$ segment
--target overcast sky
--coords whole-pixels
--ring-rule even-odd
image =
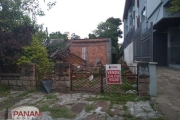
[[[38,18],[38,23],[40,24],[44,24],[44,27],[48,27],[48,29],[49,33],[57,31],[59,31],[62,33],[67,32],[74,33],[78,35],[82,38],[88,37],[88,34],[92,32],[96,28],[99,23],[105,21],[107,18],[112,17],[119,18],[122,20],[123,13],[124,9],[124,4],[125,0],[55,0],[57,1],[56,6],[54,6],[51,10],[46,12],[46,16]],[[123,42],[121,38],[119,42]],[[121,29],[123,28],[121,25]]]

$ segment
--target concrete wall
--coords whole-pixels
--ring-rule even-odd
[[[157,7],[161,4],[162,0],[147,0],[147,18],[149,18],[157,8]]]
[[[102,64],[111,64],[112,59],[111,54],[111,39],[107,38],[102,38],[104,39],[95,39],[79,40],[73,40],[71,45],[70,47],[70,51],[74,54],[82,58],[82,48],[86,48],[87,59],[86,61],[90,64],[95,64],[96,60],[99,58],[101,60]]]
[[[124,50],[124,59],[128,66],[129,65],[133,65],[133,42],[131,42]]]
[[[124,60],[127,64],[129,66],[137,66],[137,63],[134,62],[133,57],[134,57],[133,54],[133,44],[135,43],[131,42],[124,50]],[[137,72],[137,68],[135,67],[129,67],[129,68],[135,75]]]
[[[161,3],[160,7],[157,8],[154,12],[148,19],[148,27],[149,29],[152,21],[154,25],[155,24],[160,21],[163,17],[163,13],[164,9],[162,4]]]
[[[28,63],[21,66],[21,73],[19,74],[12,74],[14,73],[6,74],[0,74],[0,84],[7,85],[9,85],[13,87],[11,88],[18,89],[25,89],[29,90],[36,89],[37,87],[37,81],[36,70],[36,66],[37,65]]]
[[[147,13],[148,23],[148,27],[150,27],[150,23],[153,22],[153,24],[155,24],[164,18],[167,18],[180,17],[180,11],[176,12],[168,12],[167,10],[169,6],[164,6],[163,1],[161,0],[147,0]],[[165,3],[168,1],[164,1]]]

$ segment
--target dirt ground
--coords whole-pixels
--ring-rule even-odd
[[[155,110],[154,105],[151,99],[149,98],[141,98],[134,95],[132,94],[120,95],[102,94],[104,95],[99,94],[85,93],[72,93],[66,94],[55,92],[53,92],[49,94],[44,93],[40,91],[11,91],[11,93],[5,97],[0,97],[0,120],[3,120],[6,108],[10,110],[17,107],[22,106],[35,106],[40,109],[43,113],[41,118],[38,119],[47,120],[165,120],[164,116],[161,115]]]

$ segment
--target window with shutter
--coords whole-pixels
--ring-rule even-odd
[[[86,47],[83,47],[82,50],[82,59],[86,60],[87,62],[87,51]]]

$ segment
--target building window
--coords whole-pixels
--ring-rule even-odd
[[[138,16],[137,21],[137,28],[141,27],[140,26],[140,16]]]
[[[87,51],[86,47],[83,47],[82,50],[82,59],[86,60],[87,62]]]
[[[141,21],[144,21],[146,16],[146,9],[145,6],[141,13]]]

